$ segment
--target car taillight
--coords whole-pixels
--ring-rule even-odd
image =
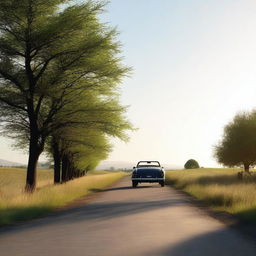
[[[137,173],[135,172],[133,172],[132,177],[132,178],[136,178],[137,177]]]
[[[160,173],[161,177],[164,177],[164,172],[162,170]]]

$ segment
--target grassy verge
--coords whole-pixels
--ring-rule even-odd
[[[188,193],[205,202],[213,209],[219,211],[225,211],[251,222],[256,223],[256,181],[255,177],[246,179],[242,181],[237,179],[237,175],[238,169],[200,169],[176,171],[168,171],[166,177],[168,182],[172,184],[177,188],[181,189]]]
[[[56,208],[62,206],[75,199],[88,194],[95,190],[104,188],[127,174],[121,172],[115,173],[110,173],[86,176],[61,185],[51,185],[52,181],[52,172],[45,170],[39,170],[39,185],[37,191],[31,195],[23,193],[25,170],[12,169],[8,168],[9,169],[0,169],[0,225],[11,224],[18,221],[27,220],[39,216]]]

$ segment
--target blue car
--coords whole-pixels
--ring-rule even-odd
[[[131,181],[132,179],[132,186],[136,188],[138,184],[143,182],[148,183],[159,183],[163,188],[165,184],[165,172],[163,167],[161,167],[160,163],[157,161],[139,161],[136,167],[133,167],[133,171]]]

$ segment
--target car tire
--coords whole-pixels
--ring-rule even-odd
[[[135,187],[133,188],[137,187],[138,183],[139,182],[133,181],[132,183],[132,187]]]
[[[162,187],[166,186],[165,185],[164,181],[162,181],[158,183],[162,186],[160,187]]]

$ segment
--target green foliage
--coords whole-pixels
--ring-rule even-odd
[[[0,17],[2,34],[0,47],[1,53],[0,72],[2,79],[1,83],[6,86],[1,88],[2,116],[7,123],[7,130],[16,137],[20,130],[26,130],[28,135],[24,138],[29,138],[30,128],[29,110],[27,106],[31,102],[32,115],[34,114],[40,134],[43,138],[57,128],[53,122],[60,111],[68,105],[73,106],[62,111],[62,117],[69,117],[72,112],[74,104],[90,100],[90,94],[97,94],[109,98],[116,94],[117,85],[130,69],[123,66],[117,56],[120,51],[119,44],[116,40],[117,31],[100,23],[97,18],[97,14],[102,11],[104,3],[88,1],[84,4],[69,6],[60,10],[58,5],[72,1],[44,1],[34,0],[28,1],[22,0],[18,4],[14,1],[3,1],[0,5],[1,13]]]
[[[54,139],[59,145],[59,155],[60,157],[64,155],[68,156],[70,163],[74,168],[76,173],[79,172],[89,171],[96,167],[100,160],[102,160],[106,158],[111,149],[109,142],[109,136],[114,136],[126,141],[127,137],[124,131],[132,128],[130,124],[125,119],[123,115],[125,108],[120,106],[117,99],[113,97],[102,99],[98,93],[93,93],[87,90],[86,95],[88,99],[87,101],[81,101],[79,105],[76,104],[68,105],[63,108],[64,112],[69,112],[69,115],[63,115],[63,111],[60,111],[56,116],[55,123],[55,127],[59,127],[52,135]],[[50,145],[48,149],[49,153],[53,150]]]
[[[249,166],[256,164],[256,111],[254,111],[237,114],[231,122],[225,126],[223,138],[215,148],[215,156],[219,163],[223,164],[227,166],[244,166],[245,170],[249,171]]]
[[[199,168],[199,165],[197,161],[193,159],[191,159],[187,161],[184,166],[185,169],[194,169]]]
[[[29,189],[34,190],[36,177],[35,167],[38,158],[44,149],[46,141],[52,136],[57,137],[70,160],[78,168],[93,168],[99,160],[105,158],[110,149],[107,136],[114,136],[126,140],[125,130],[131,129],[131,125],[124,116],[126,109],[119,104],[118,85],[124,76],[128,74],[130,69],[122,64],[122,59],[120,55],[120,44],[117,39],[117,31],[99,21],[98,14],[103,11],[105,2],[99,1],[84,1],[75,5],[74,1],[62,0],[45,1],[41,0],[5,0],[0,2],[0,121],[6,134],[16,140],[16,146],[23,147],[28,144],[29,157],[27,183]],[[69,138],[64,138],[63,134],[70,134]]]

